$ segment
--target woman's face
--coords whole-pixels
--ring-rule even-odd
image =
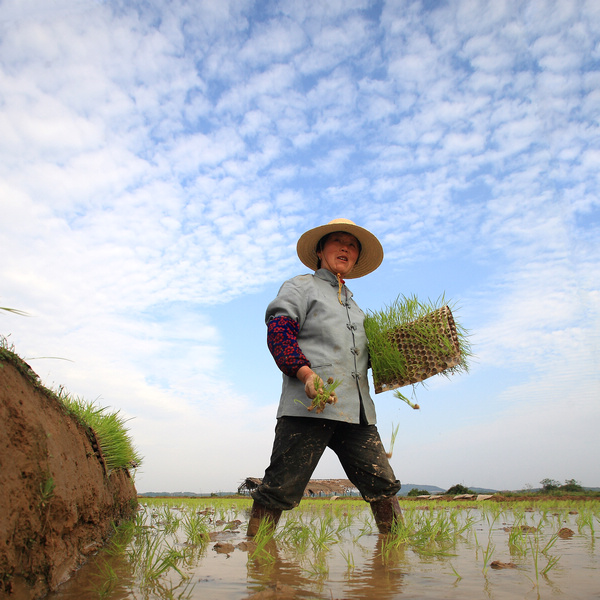
[[[327,239],[322,250],[317,252],[317,256],[321,259],[321,267],[329,270],[335,274],[339,274],[343,277],[351,272],[359,256],[360,246],[356,237],[350,234],[343,232],[333,232]]]

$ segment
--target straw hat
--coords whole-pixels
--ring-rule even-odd
[[[345,279],[349,279],[361,277],[377,269],[383,259],[383,249],[378,239],[370,232],[347,219],[335,219],[324,225],[312,229],[304,233],[299,239],[297,245],[297,253],[302,263],[312,270],[316,270],[318,262],[317,245],[320,239],[327,234],[340,231],[351,234],[357,238],[362,246],[358,261],[351,272],[345,275]]]

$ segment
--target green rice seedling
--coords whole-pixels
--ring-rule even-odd
[[[450,549],[454,547],[456,542],[456,532],[447,514],[443,512],[436,513],[431,509],[425,513],[418,513],[414,511],[405,511],[403,521],[395,523],[390,533],[382,543],[382,555],[385,559],[393,551],[403,545],[408,545],[414,551],[422,556],[451,556]]]
[[[485,575],[489,567],[489,563],[491,562],[491,558],[495,549],[495,545],[492,543],[490,538],[488,538],[488,543],[485,550],[483,552],[483,566],[482,571]]]
[[[175,552],[171,552],[170,546],[167,540],[167,535],[164,530],[154,526],[150,528],[144,527],[136,529],[132,541],[127,547],[126,554],[127,559],[132,568],[134,573],[141,583],[142,587],[156,581],[160,576],[168,571],[175,562],[176,557]],[[179,558],[183,560],[183,554]]]
[[[495,549],[495,545],[492,542],[493,525],[499,517],[499,511],[489,512],[484,511],[484,515],[488,523],[488,538],[485,550],[481,544],[480,546],[475,529],[474,534],[476,545],[476,557],[477,559],[479,549],[482,551],[483,564],[482,571],[485,575],[489,567],[490,559]]]
[[[108,474],[117,469],[136,469],[142,462],[141,457],[134,447],[125,424],[128,420],[120,416],[120,411],[108,412],[107,407],[99,407],[94,403],[69,395],[61,387],[58,392],[57,397],[67,410],[71,414],[76,418],[87,428],[91,429],[98,443]]]
[[[461,580],[462,578],[462,576],[458,573],[456,569],[452,563],[449,563],[452,571],[456,578],[456,580],[457,582]]]
[[[560,559],[560,557],[550,555],[549,552],[556,542],[558,538],[557,534],[553,535],[544,546],[544,547],[540,549],[540,535],[538,531],[535,536],[529,536],[529,545],[534,569],[535,579],[535,585],[539,587],[539,575],[547,576],[547,573],[557,565]],[[540,568],[540,556],[544,556],[547,561],[545,568]]]
[[[541,574],[545,576],[547,575],[549,571],[555,567],[558,563],[561,557],[557,556],[547,556],[548,562],[546,566],[541,570]]]
[[[452,542],[454,537],[451,530],[450,521],[445,513],[439,513],[435,515],[431,513],[428,515],[423,515],[423,519],[420,529],[410,538],[424,545],[438,543],[436,544],[447,546],[449,542]]]
[[[542,550],[542,553],[548,561],[546,566],[541,570],[542,575],[546,576],[548,572],[556,566],[560,560],[560,556],[553,556],[549,554],[549,550],[553,547],[556,542],[558,538],[558,534],[554,534],[550,539]]]
[[[509,534],[508,545],[511,555],[515,555],[524,556],[527,554],[527,536],[523,529],[515,526],[510,529]]]
[[[387,534],[382,540],[380,550],[380,555],[381,561],[384,566],[389,566],[403,562],[405,558],[405,551],[408,546],[399,540],[399,538],[394,539],[392,534]]]
[[[530,546],[532,559],[533,563],[535,578],[535,585],[539,585],[539,573],[540,575],[539,566],[539,545],[537,544],[534,545],[533,537],[530,537],[528,541]]]
[[[293,547],[295,553],[299,556],[304,555],[308,549],[312,534],[311,528],[303,524],[299,518],[288,518],[285,523],[282,529],[278,535],[278,539],[289,546]]]
[[[341,380],[335,379],[329,377],[326,382],[323,382],[322,388],[308,406],[304,404],[305,403],[298,399],[294,401],[306,407],[308,411],[315,411],[316,415],[323,412],[327,404],[334,404],[338,401],[335,395],[335,389],[341,384]],[[314,382],[314,386],[316,390],[320,389],[322,379],[317,375],[315,375]]]
[[[208,543],[209,539],[210,539],[205,516],[191,511],[188,511],[184,516],[182,520],[182,527],[185,534],[187,543],[194,546],[202,546]]]
[[[180,569],[178,564],[185,561],[185,554],[181,551],[171,546],[162,538],[157,537],[145,546],[144,550],[140,556],[141,560],[136,565],[138,574],[142,582],[143,586],[155,582],[169,571],[173,570],[183,577],[184,575]]]
[[[163,504],[157,511],[152,514],[152,518],[155,526],[161,528],[165,534],[172,534],[177,532],[181,519],[179,515],[172,511],[172,508],[167,504]]]
[[[349,512],[338,512],[336,521],[337,521],[336,534],[340,536],[347,530],[351,527],[353,518]]]
[[[268,547],[271,546],[274,538],[274,531],[271,523],[267,519],[263,519],[261,522],[253,539],[255,547],[250,556],[253,559],[259,559],[264,562],[271,563],[275,562],[276,558],[272,553],[268,551]]]
[[[312,544],[315,551],[328,550],[330,545],[334,544],[338,541],[336,528],[333,523],[333,519],[331,515],[328,515],[319,520],[318,527],[312,530]]]
[[[113,533],[108,544],[106,546],[104,550],[106,554],[113,557],[124,555],[128,546],[132,541],[135,535],[137,535],[142,526],[136,515],[136,521],[131,520],[123,521],[117,526],[113,523]]]
[[[362,520],[362,525],[359,530],[358,535],[353,539],[356,544],[360,538],[365,535],[369,535],[374,532],[375,528],[375,524],[373,519],[371,515],[366,515]]]
[[[577,515],[576,522],[579,532],[582,533],[585,527],[589,527],[591,533],[592,539],[594,536],[594,516],[592,512],[584,509]]]
[[[475,517],[469,515],[467,509],[466,517],[464,521],[462,521],[458,518],[461,517],[464,510],[458,509],[453,509],[450,513],[449,517],[454,530],[455,536],[462,536],[466,532],[470,530],[473,525],[475,521]]]
[[[383,563],[387,564],[393,561],[398,549],[402,548],[409,544],[412,532],[415,528],[414,517],[414,511],[403,512],[403,521],[394,521],[390,533],[383,538],[381,544],[381,555]]]
[[[54,496],[55,483],[53,477],[50,474],[40,485],[40,494],[39,506],[42,512]]]
[[[152,587],[151,594],[151,598],[158,598],[166,600],[188,600],[193,597],[192,595],[196,584],[188,579],[183,577],[176,585],[169,581],[164,584],[158,583]]]
[[[117,574],[107,560],[104,560],[97,564],[98,572],[96,577],[99,581],[93,587],[95,593],[100,600],[103,600],[110,597],[114,590],[119,579]]]
[[[355,569],[356,567],[354,558],[353,554],[349,551],[348,552],[344,552],[344,550],[340,550],[340,552],[346,564],[346,569],[348,573],[352,573]]]
[[[540,508],[540,518],[538,524],[538,528],[540,528],[545,525],[551,523],[552,519],[552,515],[550,511],[549,507],[545,507],[543,506],[541,507]]]
[[[376,392],[411,385],[415,394],[415,385],[434,374],[448,375],[468,371],[472,353],[467,331],[454,321],[448,304],[443,295],[436,301],[420,302],[415,295],[411,297],[398,296],[393,303],[378,311],[369,311],[364,322],[365,331],[369,342],[369,351]],[[397,389],[394,395],[414,408],[420,407]]]
[[[397,425],[394,429],[394,425],[392,423],[392,430],[391,439],[390,443],[389,450],[386,454],[388,458],[392,458],[394,445],[395,445],[395,441],[399,430],[399,425]]]
[[[126,554],[128,561],[136,573],[140,570],[144,564],[151,561],[153,556],[157,553],[160,546],[164,540],[164,535],[158,533],[155,531],[141,530],[136,533],[131,544],[127,547]]]
[[[319,580],[324,580],[328,576],[329,572],[329,566],[324,553],[323,551],[315,553],[314,560],[310,562],[310,568],[302,569],[311,576]]]

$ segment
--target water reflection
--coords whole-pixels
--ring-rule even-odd
[[[370,553],[360,564],[350,563],[352,554],[344,554],[344,550],[334,554],[326,551],[313,555],[311,560],[300,561],[286,557],[286,548],[273,539],[258,556],[250,557],[247,564],[249,596],[248,600],[260,600],[264,598],[308,598],[337,597],[363,599],[391,600],[402,593],[403,581],[404,548],[399,548],[385,553],[385,559],[382,552],[383,536],[376,535],[376,541]]]
[[[394,598],[401,594],[403,589],[404,572],[406,568],[405,553],[404,547],[394,549],[383,555],[382,548],[384,537],[379,534],[374,551],[363,567],[355,569],[350,575],[347,587],[344,591],[344,598],[356,598],[360,599],[369,598],[384,600]]]
[[[283,559],[276,540],[271,540],[258,555],[250,555],[247,564],[247,579],[250,592],[249,598],[258,599],[267,595],[264,591],[275,591],[277,598],[284,598],[292,593],[296,595],[291,597],[314,597],[311,590],[314,586],[314,582],[298,562]]]

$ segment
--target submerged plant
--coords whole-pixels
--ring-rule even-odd
[[[102,600],[109,597],[114,591],[118,582],[119,578],[113,567],[107,560],[104,560],[98,564],[98,572],[95,578],[99,581],[93,585],[94,591],[99,599]]]
[[[340,550],[340,554],[341,554],[346,563],[347,572],[350,573],[354,571],[356,567],[355,561],[352,552],[349,551],[347,552],[342,551],[344,550]]]
[[[470,358],[472,354],[467,331],[455,322],[450,308],[443,295],[436,301],[420,302],[416,296],[408,297],[400,296],[390,305],[379,311],[369,311],[364,322],[365,331],[369,342],[369,351],[376,393],[410,385],[414,386],[427,378],[436,374],[448,375],[468,371]],[[419,406],[398,390],[394,395],[417,410]]]
[[[275,531],[271,522],[267,519],[263,519],[260,523],[255,535],[253,539],[255,547],[250,556],[253,559],[259,559],[267,563],[273,563],[276,559],[269,550],[272,545]]]

